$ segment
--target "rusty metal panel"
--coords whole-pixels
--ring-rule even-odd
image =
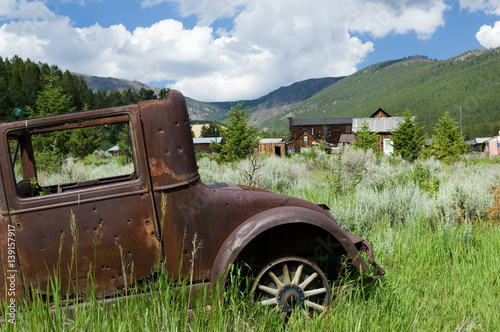
[[[23,198],[17,195],[13,170],[9,162],[1,162],[1,168],[4,176],[2,184],[7,194],[8,208],[3,211],[10,219],[15,228],[18,259],[25,287],[33,287],[43,293],[50,291],[47,287],[49,278],[58,275],[62,292],[84,294],[88,289],[89,283],[93,284],[98,294],[106,295],[118,292],[136,280],[150,276],[158,267],[162,259],[161,245],[158,239],[157,222],[149,186],[149,179],[139,115],[139,107],[135,105],[47,118],[33,119],[0,125],[4,133],[7,129],[16,134],[23,133],[17,128],[28,128],[40,132],[84,126],[124,122],[129,120],[134,157],[135,171],[129,176],[111,180],[99,179],[72,184],[60,192],[38,197]],[[6,155],[7,144],[3,134],[0,149]]]
[[[18,257],[25,284],[29,287],[38,287],[42,293],[47,292],[48,278],[59,274],[62,293],[75,293],[78,286],[78,293],[83,293],[87,290],[88,282],[93,282],[97,292],[105,295],[120,291],[125,285],[152,274],[160,262],[160,244],[156,237],[155,221],[149,194],[135,194],[110,199],[104,195],[101,200],[76,203],[54,209],[39,209],[29,212],[20,211],[10,217],[16,228]],[[73,217],[76,232],[71,230]]]
[[[170,91],[167,95],[165,101],[142,103],[138,104],[140,108],[144,134],[144,138],[147,148],[147,155],[151,179],[154,190],[169,188],[169,187],[186,184],[199,178],[194,151],[188,114],[184,98],[178,91]]]

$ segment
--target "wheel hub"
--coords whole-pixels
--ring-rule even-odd
[[[296,285],[287,285],[278,293],[278,300],[280,305],[283,309],[283,311],[290,312],[296,307],[302,307],[304,303],[305,297],[304,293],[302,289]]]

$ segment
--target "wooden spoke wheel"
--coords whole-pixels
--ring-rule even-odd
[[[305,316],[309,317],[311,313],[325,311],[330,302],[331,296],[331,290],[327,278],[318,266],[309,260],[299,257],[285,257],[273,261],[264,267],[257,276],[252,288],[254,303],[266,306],[275,306],[285,317],[295,310],[300,310]]]

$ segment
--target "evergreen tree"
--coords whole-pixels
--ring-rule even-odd
[[[200,137],[216,137],[220,134],[219,131],[217,123],[213,122],[208,123],[210,124],[206,124],[201,127]]]
[[[435,133],[432,137],[432,141],[430,147],[430,151],[434,158],[447,162],[453,162],[459,160],[461,156],[467,152],[467,147],[460,133],[458,126],[447,111],[444,116],[438,121],[438,123],[434,129]]]
[[[8,92],[9,79],[10,75],[10,64],[6,59],[5,63],[0,56],[0,119],[7,119],[9,115],[11,107],[11,104]]]
[[[402,158],[411,162],[420,156],[426,139],[427,137],[421,133],[425,127],[418,127],[415,116],[411,116],[410,112],[407,108],[404,113],[404,122],[401,122],[395,130],[392,137],[394,149],[394,153],[401,155]]]
[[[167,94],[170,90],[170,89],[169,89],[164,88],[160,89],[158,96],[158,99],[164,99]]]
[[[69,140],[67,143],[68,149],[68,153],[73,156],[77,157],[81,159],[97,150],[103,143],[103,134],[99,127],[90,127],[88,128],[82,128],[76,129],[72,132]]]
[[[249,107],[243,108],[243,104],[239,103],[235,106],[233,106],[229,112],[229,120],[224,123],[225,128],[219,127],[220,136],[223,137],[224,144],[213,142],[211,143],[211,147],[215,152],[219,153],[217,160],[219,162],[231,162],[243,159],[253,154],[254,150],[258,145],[258,130],[256,126],[247,126],[250,119],[250,114],[248,114]]]
[[[47,79],[49,83],[47,83],[42,91],[38,95],[36,105],[34,108],[30,107],[28,109],[31,117],[40,117],[52,115],[56,115],[70,112],[74,111],[74,107],[71,107],[72,100],[68,95],[64,94],[62,87],[56,86],[58,81],[57,77],[48,77]]]
[[[370,130],[368,122],[365,120],[360,129],[356,134],[356,140],[353,144],[354,149],[362,149],[366,151],[371,148],[374,152],[378,152],[377,145],[378,134]]]
[[[149,100],[156,99],[155,96],[154,91],[150,89],[141,88],[139,92],[140,100],[143,101]]]

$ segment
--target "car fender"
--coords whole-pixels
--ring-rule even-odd
[[[326,231],[336,238],[346,251],[355,266],[363,271],[367,271],[369,267],[360,255],[348,233],[343,230],[332,218],[312,210],[301,207],[292,207],[289,206],[270,209],[257,214],[248,219],[238,226],[226,239],[220,248],[217,254],[212,268],[210,285],[210,289],[215,290],[218,280],[222,279],[222,285],[226,282],[229,265],[235,261],[238,255],[245,247],[249,242],[260,234],[274,227],[282,225],[297,223],[303,223],[319,227]]]

